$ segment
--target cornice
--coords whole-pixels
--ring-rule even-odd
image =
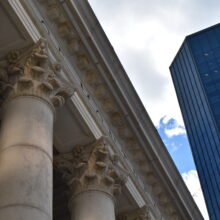
[[[78,111],[79,111],[89,127],[93,134],[96,139],[98,139],[102,137],[102,132],[97,125],[91,115],[88,111],[86,107],[79,96],[78,92],[76,90],[71,98],[71,99],[76,107]]]
[[[29,18],[28,15],[22,6],[21,2],[20,1],[8,0],[8,1],[10,5],[13,9],[17,15],[21,20],[22,23],[26,29],[28,33],[31,37],[35,43],[39,40],[41,36],[37,29],[36,29],[34,24],[33,23]],[[5,0],[4,5],[6,2]]]

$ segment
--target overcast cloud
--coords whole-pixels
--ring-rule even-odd
[[[155,125],[158,125],[160,119],[165,115],[171,118],[175,118],[180,124],[183,124],[176,98],[169,71],[169,67],[185,36],[209,26],[219,23],[220,0],[154,0],[151,1],[141,0],[132,1],[134,0],[89,0],[90,3],[94,9],[96,14],[106,33],[136,89],[153,121]]]
[[[200,209],[201,213],[202,213],[205,220],[209,220],[209,218],[205,203],[204,198],[202,193],[200,184],[197,172],[196,170],[190,170],[189,172],[181,174],[186,184],[190,191],[190,192],[194,199],[197,205]]]

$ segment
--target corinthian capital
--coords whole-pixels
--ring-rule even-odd
[[[135,219],[134,217],[134,220],[149,220],[153,219],[151,217],[150,211],[150,207],[146,205],[144,206],[137,211],[137,215]]]
[[[60,65],[51,63],[49,59],[47,43],[45,39],[40,39],[37,43],[27,50],[21,53],[16,51],[9,53],[3,66],[0,73],[0,94],[1,102],[5,101],[5,100],[19,96],[36,96],[42,98],[52,104],[56,107],[62,105],[67,97],[71,94],[71,89],[66,86],[65,83],[60,80],[59,77]]]
[[[120,192],[122,184],[123,184],[126,178],[126,175],[121,168],[118,167],[117,162],[117,158],[115,155],[111,155],[108,149],[108,144],[102,139],[92,145],[88,146],[80,146],[75,148],[73,152],[66,154],[62,154],[55,158],[55,165],[60,171],[63,175],[63,177],[67,182],[71,189],[74,195],[80,192],[90,190],[96,190],[103,191],[112,195],[116,195]]]
[[[130,212],[119,215],[117,219],[120,220],[150,220],[154,218],[151,217],[150,208],[150,207],[146,205],[145,205],[142,207],[137,209]]]

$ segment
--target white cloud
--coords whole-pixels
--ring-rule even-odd
[[[161,118],[159,123],[157,127],[157,129],[161,128],[162,126],[164,130],[164,132],[167,136],[168,138],[172,138],[174,136],[182,135],[186,135],[186,131],[185,127],[180,124],[176,119],[174,119],[171,117],[167,115],[165,115],[165,116]]]
[[[190,170],[189,172],[185,173],[182,174],[183,179],[187,186],[197,205],[203,215],[203,216],[205,220],[209,220],[208,214],[203,195],[200,184],[197,172],[196,170]]]
[[[162,123],[165,124],[169,123],[167,122],[172,118],[170,116],[166,115],[162,118]]]
[[[169,0],[165,1],[161,0],[152,1],[140,0],[135,1],[131,0],[104,0],[100,2],[99,0],[89,0],[96,14],[128,74],[150,116],[156,126],[158,125],[160,119],[164,115],[168,115],[177,120],[179,124],[183,125],[183,122],[177,101],[169,70],[169,65],[177,52],[185,36],[189,34],[219,22],[219,18],[220,0],[210,0],[213,4],[207,4],[207,1],[189,0]],[[212,16],[206,11],[212,11]],[[184,130],[177,129],[181,132]]]
[[[177,127],[170,129],[165,129],[164,133],[165,131],[165,133],[169,138],[175,136],[186,134],[186,131],[184,127],[178,126]]]

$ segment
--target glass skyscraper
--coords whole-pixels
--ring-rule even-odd
[[[170,67],[171,74],[184,120],[191,148],[203,191],[209,214],[211,220],[220,220],[220,24],[216,25],[186,37],[183,43]]]

